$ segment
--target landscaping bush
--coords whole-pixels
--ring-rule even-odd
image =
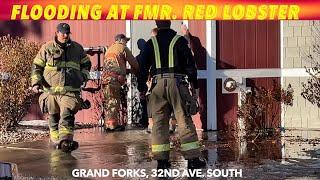
[[[272,89],[267,89],[263,87],[253,87],[252,93],[242,92],[243,94],[241,101],[241,105],[238,110],[238,117],[242,118],[244,122],[246,131],[250,133],[257,131],[266,130],[272,127],[278,126],[275,124],[276,120],[279,116],[277,113],[279,107],[279,103],[286,105],[293,106],[293,90],[290,83],[286,89],[282,89],[282,88],[278,86],[274,81]],[[269,122],[269,124],[266,123]]]
[[[307,68],[306,70],[310,75],[309,79],[308,77],[307,83],[302,83],[302,87],[303,87],[301,95],[304,98],[313,104],[318,106],[320,109],[320,64],[316,62],[315,66],[309,69]]]
[[[31,67],[33,60],[37,53],[40,48],[40,44],[35,43],[19,37],[14,38],[8,35],[6,36],[0,37],[0,131],[6,130],[11,127],[17,124],[26,114],[31,104],[35,97],[35,95],[28,91],[28,87],[30,87]]]
[[[311,52],[305,55],[304,60],[305,61],[311,65],[310,68],[305,66],[306,72],[311,76],[307,79],[307,83],[302,82],[302,92],[301,94],[303,98],[304,98],[313,104],[320,108],[320,46],[319,42],[320,38],[320,31],[319,26],[312,26],[313,41],[311,49]]]

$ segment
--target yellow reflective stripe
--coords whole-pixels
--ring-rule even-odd
[[[33,64],[37,65],[41,67],[45,67],[46,63],[45,65],[45,60],[44,60],[40,58],[38,58],[36,57],[33,62]]]
[[[77,63],[72,61],[68,61],[70,62],[60,62],[55,66],[53,66],[47,63],[45,67],[45,69],[53,71],[57,71],[58,68],[65,68],[63,67],[72,68],[78,70],[80,70],[80,64]]]
[[[85,57],[80,60],[80,64],[83,64],[91,60],[90,59],[87,55],[86,57]]]
[[[54,140],[59,140],[59,134],[58,130],[51,130],[50,128],[50,138]]]
[[[38,74],[35,74],[31,76],[31,79],[34,80],[41,80],[42,78],[42,76]]]
[[[58,68],[56,67],[54,67],[46,65],[45,68],[47,70],[53,71],[57,71]]]
[[[195,149],[199,149],[200,147],[200,145],[198,141],[194,141],[196,142],[184,143],[186,144],[181,144],[181,149],[182,151],[186,151]]]
[[[181,36],[177,35],[175,35],[173,39],[171,41],[169,47],[169,68],[175,67],[174,66],[174,58],[173,49],[176,42]]]
[[[60,153],[62,152],[56,151],[50,151],[50,166],[53,167],[57,167],[61,166],[61,155]]]
[[[80,70],[80,64],[72,61],[68,61],[70,62],[65,63],[65,67],[68,67],[73,68],[77,70]],[[64,67],[64,63],[62,63],[62,67]]]
[[[80,88],[74,88],[71,86],[55,86],[57,87],[44,88],[44,91],[50,93],[64,93],[70,91],[80,91]]]
[[[161,64],[160,55],[158,43],[156,37],[151,37],[152,42],[153,44],[155,57],[156,63],[156,69],[160,69],[161,68]]]
[[[61,126],[59,129],[59,133],[60,137],[62,135],[73,135],[73,129],[71,128],[69,128]]]
[[[80,71],[86,76],[86,79],[90,79],[90,72],[87,70],[84,69]]]
[[[159,152],[170,151],[170,144],[163,144],[159,145],[152,145],[152,152]]]

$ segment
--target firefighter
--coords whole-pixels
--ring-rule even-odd
[[[169,120],[173,111],[178,124],[178,132],[181,143],[181,149],[184,156],[188,161],[188,168],[192,169],[204,167],[207,164],[199,158],[200,154],[200,145],[197,136],[195,127],[192,120],[191,115],[195,114],[194,110],[189,106],[191,101],[195,101],[198,95],[197,70],[190,50],[186,39],[178,35],[174,30],[170,29],[171,22],[166,20],[164,21],[155,21],[159,31],[156,36],[151,38],[146,44],[145,49],[142,54],[142,60],[140,64],[140,73],[142,74],[138,88],[139,92],[145,92],[146,88],[143,85],[147,80],[149,68],[152,77],[152,81],[150,98],[151,112],[153,121],[152,136],[152,149],[153,157],[157,162],[157,169],[166,169],[170,167],[169,156],[170,147],[169,138]],[[189,85],[185,79],[187,76],[193,88],[192,97],[189,91]]]
[[[90,78],[89,72],[91,67],[91,63],[89,57],[86,55],[82,46],[76,42],[70,39],[70,26],[65,23],[59,23],[55,35],[54,40],[48,42],[43,45],[34,59],[32,67],[32,90],[37,94],[42,88],[44,93],[40,95],[39,100],[41,111],[48,114],[48,117],[50,133],[50,139],[53,145],[65,152],[70,152],[78,148],[78,143],[73,140],[75,115],[81,107],[80,86]]]
[[[123,34],[119,34],[115,36],[115,41],[107,50],[105,55],[104,64],[104,69],[103,74],[102,81],[104,85],[104,96],[105,100],[104,104],[105,112],[105,130],[124,130],[125,123],[120,121],[120,117],[121,107],[120,103],[121,95],[121,88],[126,82],[126,74],[131,73],[138,74],[139,66],[135,58],[132,53],[126,45],[130,38],[128,38]],[[126,70],[126,61],[131,65],[131,69]]]
[[[148,121],[147,104],[147,100],[144,94],[140,94],[139,100],[140,98],[141,112],[141,118],[140,116],[139,120],[137,124],[137,127],[143,128],[143,129],[148,127]],[[143,39],[138,39],[137,44],[137,46],[140,51],[140,52],[136,57],[137,62],[139,62],[141,57],[140,53],[141,54],[144,48],[146,41]],[[139,73],[137,79],[141,78]]]
[[[147,129],[147,133],[151,133],[153,124],[151,112],[150,110],[151,108],[150,103],[148,108],[146,107],[147,103],[147,102],[143,103],[141,103],[142,105],[142,118],[147,117],[148,117]],[[174,132],[176,128],[176,120],[173,114],[172,117],[169,122],[170,123],[169,130],[170,134],[174,133]],[[142,85],[144,89],[148,89],[148,91],[151,87],[151,77],[149,74],[147,81],[147,83],[140,84],[141,87]],[[150,93],[148,92],[140,92],[140,98],[141,102],[148,101],[146,100],[149,99],[145,96],[149,96]],[[153,28],[151,31],[151,37],[155,37],[156,36],[158,32],[158,28]],[[142,56],[140,55],[136,57],[139,63],[140,63],[142,59],[141,60]],[[142,74],[139,74],[138,79],[141,78]],[[139,79],[138,82],[140,82]],[[145,47],[145,42],[144,45]]]

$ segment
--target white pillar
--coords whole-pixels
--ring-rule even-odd
[[[131,86],[131,81],[132,77],[130,73],[128,76],[127,74],[127,84],[129,88],[127,95],[127,117],[128,119],[127,124],[132,124],[132,117],[131,113],[133,108],[132,105],[132,101],[128,101],[133,98],[133,94]],[[126,37],[131,37],[131,30],[132,30],[131,26],[131,22],[130,20],[126,20]],[[130,50],[132,46],[132,41],[129,41],[127,44],[127,46]],[[128,62],[127,62],[126,66],[128,67],[126,68],[130,68],[130,66]]]
[[[280,23],[280,53],[281,69],[285,68],[284,67],[284,48],[283,39],[284,41],[283,32],[283,20],[281,20]],[[284,108],[285,108],[283,104],[281,104],[281,128],[284,128],[285,124],[284,120],[285,114]],[[281,74],[281,87],[284,87],[284,77],[282,73]]]
[[[216,76],[217,78],[216,71],[216,40],[216,21],[207,20],[206,23],[206,39],[207,59],[207,129],[210,130],[217,130],[217,106],[216,99],[217,101],[216,94]]]
[[[283,20],[281,20],[280,23],[280,55],[281,67],[281,71],[284,67],[284,46],[283,39],[284,41],[283,24]],[[280,162],[284,163],[285,161],[286,153],[285,144],[284,135],[284,131],[281,131],[281,149],[282,161]],[[281,128],[285,128],[285,107],[281,102]],[[284,77],[282,71],[281,72],[281,87],[284,87]]]

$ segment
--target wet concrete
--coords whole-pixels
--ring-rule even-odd
[[[142,130],[130,130],[122,132],[106,133],[97,128],[93,129],[85,129],[76,131],[75,139],[79,141],[80,148],[70,154],[66,154],[59,151],[48,148],[48,139],[44,139],[40,141],[3,146],[0,149],[0,161],[10,162],[17,165],[20,178],[24,177],[43,178],[72,179],[71,171],[75,169],[145,169],[149,172],[156,167],[156,162],[151,160],[151,154],[149,145],[150,135]],[[200,138],[204,139],[202,156],[206,158],[208,164],[207,169],[242,169],[242,178],[247,179],[299,179],[303,178],[314,179],[320,179],[320,131],[288,131],[281,137],[268,138],[264,140],[247,141],[231,140],[224,135],[216,132],[199,133]],[[174,150],[171,154],[171,159],[174,169],[186,168],[187,164],[180,152]]]

